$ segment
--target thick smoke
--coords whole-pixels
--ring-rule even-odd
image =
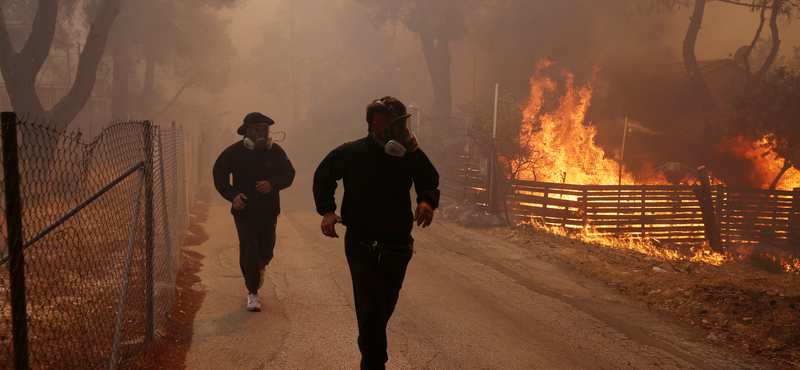
[[[703,120],[692,91],[688,88],[681,50],[691,8],[674,12],[642,13],[637,8],[644,0],[582,0],[578,1],[529,1],[503,2],[503,7],[475,7],[466,39],[450,44],[453,106],[453,116],[470,117],[473,98],[484,106],[491,106],[496,82],[518,102],[526,101],[537,60],[545,57],[557,63],[551,72],[556,79],[563,68],[575,73],[578,84],[588,83],[596,87],[587,120],[598,127],[597,141],[612,159],[619,154],[625,116],[660,135],[632,134],[626,146],[626,165],[635,173],[669,162],[680,162],[690,167],[715,166],[718,173],[725,175],[724,164],[739,171],[749,165],[744,161],[722,160],[716,147],[702,146]],[[275,129],[288,132],[286,145],[297,153],[307,154],[311,164],[334,145],[367,134],[362,110],[371,99],[391,94],[406,102],[419,104],[423,111],[430,109],[434,96],[419,37],[398,23],[376,27],[363,3],[355,0],[325,1],[295,0],[290,8],[288,0],[247,2],[245,6],[231,13],[230,33],[239,52],[233,75],[239,81],[224,93],[222,103],[231,113],[224,121],[233,128],[247,112],[258,110],[276,119]],[[741,7],[711,1],[708,6],[695,51],[717,96],[740,82],[729,75],[736,67],[726,62],[738,48],[751,42],[759,16]],[[781,30],[783,36],[782,53],[789,53],[800,41],[796,25],[785,25]],[[297,84],[299,115],[295,123],[293,84]],[[598,79],[591,79],[592,71],[596,65],[602,66]],[[290,16],[293,11],[295,28],[292,42]],[[297,81],[292,81],[292,54]],[[746,181],[731,174],[729,182]]]

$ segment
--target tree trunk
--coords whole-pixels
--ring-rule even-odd
[[[52,120],[54,129],[63,130],[75,118],[88,100],[95,83],[97,68],[104,51],[107,35],[120,9],[120,0],[104,0],[95,19],[91,24],[84,49],[79,59],[75,81],[70,90],[49,112],[44,109],[35,89],[35,79],[49,54],[55,31],[58,12],[58,0],[40,0],[29,37],[19,54],[14,51],[1,8],[0,17],[3,25],[0,29],[0,67],[13,109],[24,118]]]
[[[141,115],[149,116],[150,112],[153,107],[155,99],[154,98],[155,93],[154,88],[154,73],[156,64],[154,58],[150,57],[146,55],[146,63],[143,86],[141,94],[139,111]]]
[[[765,15],[766,7],[762,7],[760,13],[760,22],[753,39],[751,43],[747,49],[743,58],[743,65],[748,82],[752,77],[751,67],[749,61],[749,57],[752,51],[755,47],[760,38],[760,35],[763,29],[763,26],[765,22]]]
[[[420,32],[420,37],[422,45],[422,51],[425,57],[433,89],[434,100],[432,109],[433,113],[449,116],[451,112],[452,99],[451,92],[451,76],[450,71],[451,65],[451,56],[449,50],[449,41],[440,39],[436,40],[426,33]]]
[[[95,84],[98,66],[105,50],[108,34],[115,19],[120,10],[120,0],[104,0],[95,19],[91,24],[84,48],[80,55],[77,69],[75,82],[68,93],[52,109],[53,121],[62,127],[66,127],[80,112],[90,97]]]
[[[53,117],[43,108],[35,88],[36,76],[43,65],[48,54],[54,37],[58,6],[58,0],[41,0],[38,4],[37,11],[34,18],[30,36],[18,54],[14,49],[5,23],[4,14],[2,16],[3,27],[0,27],[0,71],[3,77],[12,107],[22,119],[42,119],[49,120]]]
[[[704,79],[700,72],[700,70],[694,51],[697,38],[702,22],[706,0],[696,0],[693,14],[690,20],[690,24],[685,37],[683,45],[683,56],[684,62],[689,78],[690,83],[698,95],[700,105],[703,112],[708,113],[715,110],[717,106]]]
[[[129,113],[129,78],[131,66],[131,62],[129,52],[129,39],[127,35],[122,29],[115,33],[112,36],[113,78],[111,92],[111,120],[125,118]]]
[[[785,159],[783,165],[781,169],[770,185],[768,190],[775,190],[777,184],[782,177],[788,169],[792,167],[792,163],[789,159]]]
[[[300,120],[299,75],[297,63],[297,48],[298,40],[294,14],[294,0],[289,0],[290,47],[291,78],[292,96],[293,124],[298,124]]]
[[[752,79],[753,81],[757,81],[763,78],[773,63],[778,53],[780,44],[779,33],[777,22],[777,18],[784,0],[773,0],[770,19],[770,25],[772,41],[772,46],[769,54],[761,67],[757,72],[753,74]]]

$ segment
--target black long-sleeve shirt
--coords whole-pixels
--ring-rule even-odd
[[[270,149],[247,149],[240,140],[225,149],[219,156],[214,164],[213,171],[214,184],[216,189],[222,197],[232,202],[238,194],[242,193],[247,197],[245,209],[239,210],[231,209],[231,213],[235,215],[262,216],[277,216],[280,212],[280,202],[279,191],[288,187],[292,184],[295,176],[295,171],[288,157],[282,148],[277,144],[273,144]],[[268,181],[271,187],[271,191],[265,194],[256,190],[257,181]],[[233,173],[233,182],[231,185],[230,178]]]
[[[402,157],[396,157],[385,153],[383,147],[369,136],[343,145],[330,152],[318,167],[314,175],[313,190],[317,211],[321,215],[336,210],[334,195],[338,180],[343,179],[344,193],[341,210],[342,223],[350,230],[367,238],[388,242],[406,242],[413,227],[413,214],[411,204],[410,189],[413,182],[417,196],[416,203],[426,202],[434,209],[438,208],[440,192],[438,172],[423,151],[419,149],[408,153]]]

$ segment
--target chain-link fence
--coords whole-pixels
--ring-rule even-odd
[[[174,128],[162,130],[148,122],[123,122],[111,125],[89,142],[82,141],[79,134],[56,132],[44,125],[18,122],[14,113],[3,112],[3,167],[0,230],[0,369],[66,369],[137,368],[145,349],[165,322],[173,300],[179,248],[188,227],[189,202],[193,200],[199,177],[199,137]]]

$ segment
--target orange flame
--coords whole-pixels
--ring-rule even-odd
[[[760,143],[749,143],[740,138],[735,140],[744,150],[743,155],[754,163],[755,167],[749,175],[752,182],[761,188],[769,188],[772,182],[782,168],[783,162],[767,145],[765,139]],[[786,171],[778,182],[775,189],[780,190],[792,190],[800,184],[800,171],[793,167]]]
[[[528,143],[520,143],[528,146],[531,152],[547,152],[548,162],[532,171],[520,173],[520,179],[579,184],[617,184],[619,174],[619,163],[605,157],[604,151],[593,142],[597,132],[595,127],[590,124],[584,125],[584,120],[589,107],[593,88],[591,84],[576,87],[574,76],[569,70],[562,70],[561,74],[565,79],[563,86],[564,94],[559,98],[557,108],[551,112],[540,114],[546,95],[555,92],[558,88],[558,84],[547,76],[547,70],[555,64],[544,57],[537,65],[535,75],[530,79],[531,93],[524,111],[525,123],[521,137],[532,137]],[[631,173],[623,173],[623,181],[630,184],[634,181]],[[537,118],[541,125],[541,131],[528,135],[534,129]],[[600,71],[600,63],[594,68],[594,76]]]
[[[646,237],[644,238],[632,235],[616,236],[599,232],[590,227],[581,230],[569,229],[556,225],[542,225],[537,222],[523,222],[522,224],[532,226],[537,229],[544,230],[552,234],[567,237],[587,243],[599,244],[611,248],[635,251],[647,255],[666,260],[696,262],[719,266],[734,258],[729,254],[719,254],[709,249],[707,245],[691,248],[687,255],[676,250],[665,248],[658,245],[656,240]]]

